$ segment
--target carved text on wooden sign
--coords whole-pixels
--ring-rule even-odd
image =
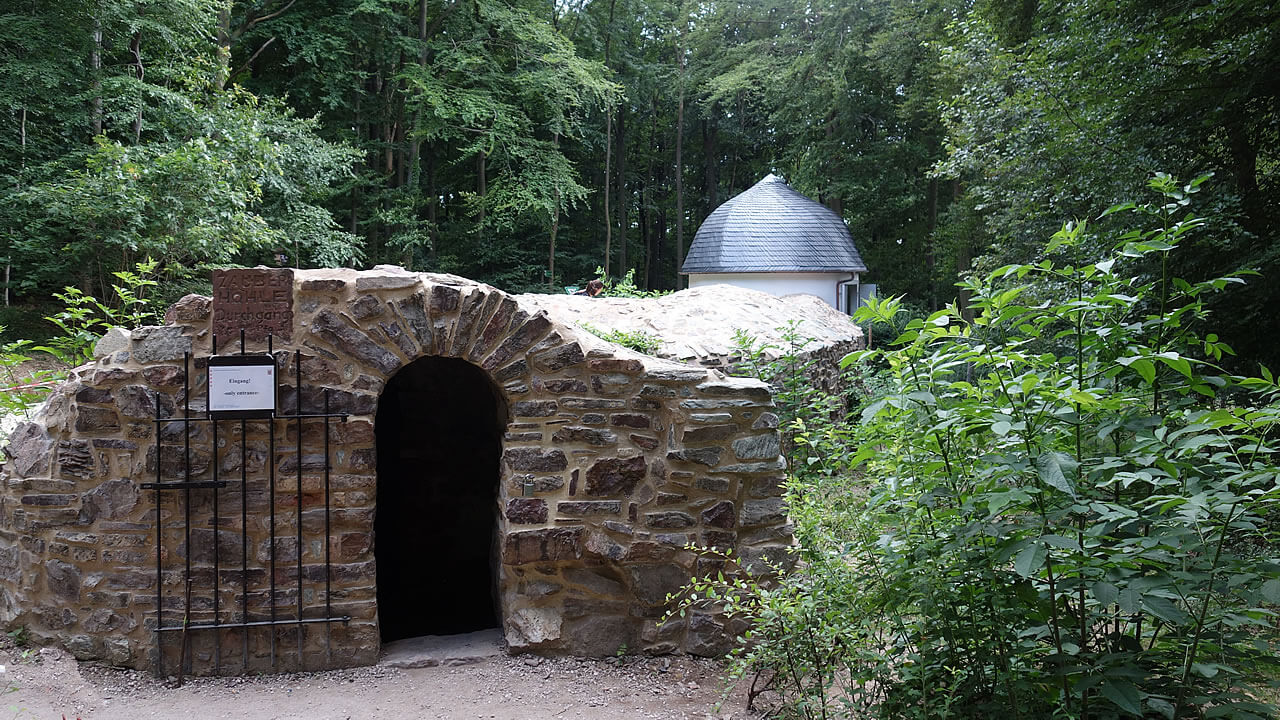
[[[283,340],[291,339],[293,320],[293,271],[289,269],[260,268],[216,270],[212,273],[213,295],[212,307],[213,317],[213,333],[219,337],[219,342],[229,348],[243,328],[248,339],[263,341],[269,334]]]

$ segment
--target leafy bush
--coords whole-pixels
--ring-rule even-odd
[[[660,337],[643,331],[606,330],[598,328],[588,323],[578,323],[583,329],[605,340],[647,355],[656,356],[662,341]]]
[[[629,269],[624,276],[615,282],[611,277],[606,274],[603,267],[597,266],[597,279],[604,283],[604,288],[599,297],[612,297],[641,298],[658,297],[670,294],[673,291],[665,291],[657,290],[649,291],[641,289],[636,285],[634,280],[635,268]]]
[[[1274,717],[1277,709],[1257,700],[1251,686],[1276,670],[1274,606],[1280,603],[1280,570],[1263,513],[1276,502],[1280,458],[1272,442],[1280,415],[1280,386],[1265,367],[1258,378],[1229,375],[1216,365],[1229,349],[1206,329],[1205,299],[1240,280],[1226,277],[1193,284],[1167,275],[1168,257],[1202,220],[1182,213],[1198,186],[1156,177],[1160,204],[1118,206],[1107,213],[1134,213],[1159,227],[1123,234],[1110,255],[1095,263],[1081,258],[1086,224],[1067,225],[1048,242],[1049,261],[1005,267],[967,285],[975,315],[968,323],[955,306],[909,323],[890,350],[855,353],[845,363],[886,362],[893,387],[861,412],[860,424],[797,425],[788,495],[804,565],[776,587],[720,576],[697,581],[686,604],[713,603],[751,622],[750,641],[739,649],[737,667],[778,693],[782,717],[973,718]],[[902,304],[890,298],[861,309],[859,321],[893,322]],[[1062,296],[1050,302],[1020,303],[1032,280],[1061,287]],[[1152,282],[1131,280],[1138,266],[1159,268]]]
[[[64,304],[60,311],[46,318],[57,327],[60,333],[36,349],[46,351],[68,364],[74,366],[89,361],[96,341],[109,329],[116,326],[134,328],[160,319],[158,312],[153,308],[147,294],[159,284],[154,277],[159,262],[150,259],[136,264],[135,271],[117,271],[112,274],[121,282],[112,286],[115,294],[115,305],[102,301],[73,287],[65,287],[63,293],[52,294]]]

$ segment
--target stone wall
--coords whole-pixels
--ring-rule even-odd
[[[659,626],[668,595],[699,570],[715,568],[688,545],[733,547],[753,573],[787,561],[791,534],[780,492],[783,464],[768,385],[630,352],[563,324],[496,288],[452,276],[417,274],[382,265],[372,271],[324,270],[295,272],[292,339],[275,343],[284,412],[294,412],[294,350],[301,350],[304,412],[319,412],[320,387],[329,388],[333,410],[351,416],[330,426],[332,607],[351,621],[277,630],[195,632],[189,637],[195,673],[295,668],[300,634],[303,668],[375,663],[379,650],[373,524],[377,508],[374,423],[380,392],[397,370],[424,355],[462,358],[484,369],[500,390],[509,411],[497,495],[500,606],[505,634],[512,650],[599,655],[619,651],[722,653],[728,646],[722,619],[701,614]],[[157,495],[140,484],[183,477],[185,435],[181,421],[152,422],[156,406],[169,419],[183,413],[183,354],[195,354],[189,400],[194,415],[205,412],[204,359],[210,352],[210,300],[190,295],[170,310],[165,325],[107,336],[97,363],[79,368],[54,392],[37,417],[12,434],[0,483],[0,621],[25,627],[35,642],[61,644],[78,656],[138,667],[154,665],[157,529],[160,525],[165,624],[210,622],[217,603],[220,622],[236,622],[263,618],[269,607],[269,555],[276,547],[276,601],[288,618],[297,601],[297,552],[302,551],[302,599],[310,614],[325,604],[322,423],[306,421],[303,457],[298,458],[293,423],[276,419],[276,453],[268,458],[265,421],[247,421],[244,503],[249,522],[241,525],[240,423],[222,421],[216,447],[209,422],[190,425],[191,478],[235,480],[220,492],[215,533],[212,491],[192,490],[189,506],[180,490]],[[277,527],[274,539],[267,528],[269,466],[275,468]],[[166,632],[165,666],[174,668],[181,643]],[[194,573],[187,605],[181,569],[189,557]],[[296,544],[297,522],[312,540]],[[248,577],[241,577],[241,551],[248,557]],[[221,593],[212,594],[216,558]],[[303,512],[297,515],[299,462]],[[238,589],[245,580],[253,590],[242,600]],[[248,351],[265,352],[264,342],[253,341]],[[272,649],[288,660],[271,665]]]

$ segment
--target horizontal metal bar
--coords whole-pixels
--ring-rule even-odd
[[[351,616],[337,616],[325,618],[285,619],[232,623],[210,624],[211,623],[186,625],[185,630],[226,629],[230,629],[269,626],[288,626],[306,624],[341,622],[345,623],[351,620]],[[178,626],[159,627],[159,632],[167,632],[182,631],[185,626]]]
[[[143,483],[140,487],[147,490],[197,489],[224,488],[228,486],[228,481],[194,481],[190,482],[177,481],[173,482]]]
[[[344,422],[350,415],[346,413],[316,413],[314,414],[278,414],[271,418],[259,418],[255,421],[277,419],[341,418]],[[164,424],[174,422],[188,422],[192,423],[222,421],[242,418],[217,418],[193,416],[189,417],[173,417],[152,419],[154,424]],[[249,419],[250,422],[256,419]]]

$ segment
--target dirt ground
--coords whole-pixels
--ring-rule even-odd
[[[0,676],[0,719],[93,720],[171,718],[353,720],[368,718],[425,719],[560,720],[574,718],[605,718],[609,720],[745,720],[760,716],[745,709],[745,691],[736,688],[721,705],[721,666],[716,662],[685,657],[605,659],[502,657],[471,665],[403,670],[382,666],[325,672],[236,678],[189,678],[180,689],[147,673],[80,663],[59,649],[20,649],[5,641],[0,653],[4,668]]]

